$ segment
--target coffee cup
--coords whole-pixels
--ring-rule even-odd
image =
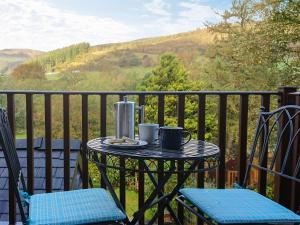
[[[170,127],[166,126],[164,127],[160,127],[159,129],[159,133],[160,147],[163,149],[168,149],[177,150],[181,149],[182,146],[188,143],[191,139],[191,133],[185,130],[181,127]],[[188,138],[186,142],[184,142],[184,137],[187,136],[188,136]]]
[[[139,136],[140,140],[145,141],[147,141],[148,144],[153,144],[158,140],[159,124],[145,123],[141,123],[143,124],[139,124]]]

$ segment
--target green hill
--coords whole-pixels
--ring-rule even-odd
[[[119,70],[131,69],[135,67],[141,69],[146,69],[156,65],[160,54],[164,52],[174,52],[187,64],[191,62],[197,55],[202,53],[209,43],[213,42],[213,36],[205,29],[200,29],[195,31],[166,36],[142,39],[129,42],[108,44],[93,46],[91,46],[87,43],[83,43],[77,44],[63,48],[48,52],[39,56],[35,57],[29,61],[39,61],[45,68],[47,73],[51,75],[58,74],[66,72],[81,73],[91,72],[95,71],[100,72]]]

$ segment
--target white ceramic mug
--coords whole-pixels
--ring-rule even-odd
[[[140,140],[147,141],[148,144],[154,144],[154,142],[158,140],[159,124],[145,123],[141,123],[143,124],[139,124],[139,136]]]

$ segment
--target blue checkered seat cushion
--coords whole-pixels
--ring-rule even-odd
[[[99,188],[92,189],[86,189],[70,191],[50,193],[32,195],[29,200],[29,213],[28,224],[33,225],[62,225],[83,224],[99,222],[120,221],[124,220],[126,217],[122,211],[117,206],[112,198],[106,190]]]
[[[289,210],[277,203],[253,191],[245,189],[208,189],[188,188],[180,189],[180,193],[190,202],[216,222],[223,224],[252,223],[300,223],[300,216]]]

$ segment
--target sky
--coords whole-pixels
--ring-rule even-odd
[[[220,13],[231,6],[231,0],[0,0],[0,49],[19,48],[26,48],[47,51],[77,43],[84,42],[88,42],[93,45],[116,42],[128,41],[142,38],[173,34],[197,29],[203,27],[206,22],[216,23],[221,20],[217,13]]]

